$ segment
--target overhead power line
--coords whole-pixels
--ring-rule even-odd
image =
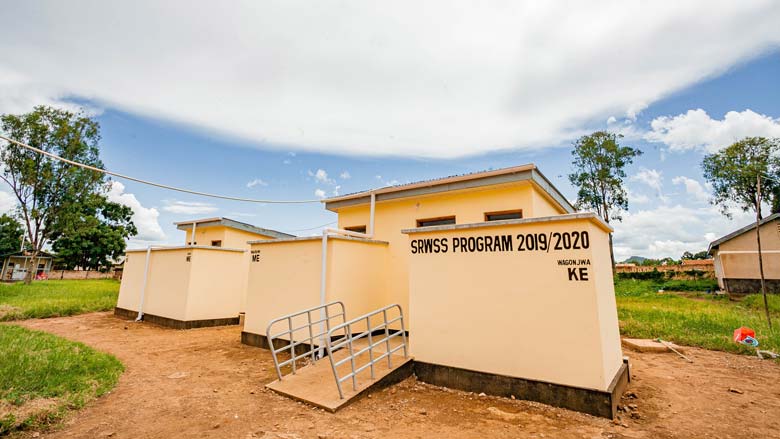
[[[66,163],[79,167],[108,175],[148,185],[170,190],[196,195],[220,199],[243,202],[270,204],[295,204],[320,203],[321,199],[303,200],[267,200],[237,197],[208,193],[162,184],[102,169],[89,165],[73,161],[7,137],[0,135],[0,139],[3,139],[11,143],[29,150]]]
[[[285,231],[291,233],[307,231],[318,229],[327,226],[332,225],[337,223],[337,221],[333,221],[328,223],[313,227],[303,229],[289,230]]]

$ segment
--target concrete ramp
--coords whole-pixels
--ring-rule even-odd
[[[373,388],[390,385],[403,379],[412,374],[412,359],[409,352],[402,308],[398,304],[389,305],[346,322],[344,306],[341,302],[332,302],[284,316],[270,322],[266,332],[279,379],[265,386],[281,394],[319,407],[334,412]],[[299,360],[312,363],[299,368],[295,362]],[[284,375],[281,368],[289,366],[291,374]],[[344,323],[337,324],[331,320],[342,318]],[[289,359],[282,359],[278,354],[289,355]],[[281,342],[281,347],[277,348],[275,341]],[[323,353],[327,357],[317,360]],[[296,324],[296,319],[303,321]]]
[[[282,395],[334,412],[372,391],[400,382],[412,374],[412,356],[404,358],[403,351],[389,354],[392,367],[388,367],[387,357],[374,363],[374,379],[371,378],[370,367],[363,370],[355,375],[356,386],[353,387],[351,378],[343,382],[343,398],[340,397],[332,367],[328,359],[321,360],[298,369],[296,373],[285,375],[282,380],[277,380],[265,386]],[[333,353],[334,362],[350,358],[349,349],[341,349]],[[366,352],[354,357],[356,367],[367,365],[370,359]],[[351,372],[351,362],[347,362],[337,367],[340,376],[345,376]],[[368,341],[361,339],[353,342],[353,350],[358,351],[368,347]],[[373,355],[376,357],[387,352],[381,345],[373,348]],[[398,342],[392,343],[392,347],[400,345],[400,338]]]

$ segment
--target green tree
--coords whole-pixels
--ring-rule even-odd
[[[89,197],[103,190],[103,174],[67,164],[5,141],[0,152],[2,167],[0,176],[10,187],[18,201],[18,212],[32,250],[31,264],[35,267],[37,256],[57,232],[73,219],[68,217],[79,211],[75,206],[79,206]],[[32,112],[20,115],[0,115],[0,129],[8,137],[65,158],[97,167],[103,167],[99,157],[99,124],[84,115],[44,106],[38,106]],[[29,269],[25,282],[31,282],[33,270]]]
[[[683,260],[698,260],[709,259],[709,254],[707,250],[703,250],[694,254],[689,251],[684,252],[680,259]]]
[[[86,202],[80,205],[80,214],[68,216],[72,219],[63,230],[59,230],[53,237],[53,249],[56,253],[57,263],[68,269],[79,268],[97,270],[110,268],[113,261],[125,252],[126,244],[126,239],[137,234],[137,230],[132,221],[132,208],[108,201],[104,196],[96,194]]]
[[[756,220],[756,239],[761,287],[768,324],[771,330],[772,327],[766,293],[760,234],[761,211],[764,204],[771,204],[771,200],[765,195],[777,193],[780,188],[780,139],[769,139],[761,137],[748,137],[737,142],[716,153],[705,156],[702,163],[705,178],[713,185],[713,196],[712,203],[718,206],[724,215],[731,217],[730,208],[735,206],[745,211],[754,211]]]
[[[771,201],[771,214],[780,213],[780,185],[776,185],[778,186],[770,193]]]
[[[708,251],[707,250],[703,250],[693,255],[693,259],[697,260],[701,260],[710,259],[710,256]]]
[[[0,218],[0,255],[4,255],[16,252],[21,250],[22,238],[24,231],[20,223],[14,218],[4,213]]]
[[[578,188],[577,201],[577,207],[581,209],[592,209],[608,223],[613,220],[622,221],[621,212],[628,208],[627,194],[624,187],[625,167],[631,164],[634,158],[642,154],[640,150],[627,146],[621,146],[618,141],[624,136],[603,131],[598,131],[589,135],[583,136],[574,142],[572,153],[574,170],[569,176],[570,182]],[[614,268],[615,263],[612,232],[609,236],[611,261]]]

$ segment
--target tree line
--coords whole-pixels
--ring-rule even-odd
[[[771,213],[780,213],[780,138],[746,137],[714,153],[705,155],[701,163],[704,179],[712,186],[713,192],[710,202],[718,207],[722,214],[730,218],[732,209],[737,208],[755,215],[757,251],[761,290],[763,296],[767,321],[772,327],[767,300],[760,234],[763,207],[768,207]],[[578,208],[592,210],[608,223],[621,220],[621,213],[628,209],[628,199],[625,185],[626,167],[642,154],[642,150],[620,144],[623,135],[602,131],[581,137],[574,142],[572,152],[573,170],[568,179],[578,190],[576,204]],[[615,263],[611,232],[610,235],[610,249],[613,267]]]
[[[0,217],[0,256],[22,251],[30,255],[25,282],[29,283],[38,265],[38,259],[44,251],[55,253],[57,262],[64,268],[101,269],[110,267],[114,260],[124,254],[126,239],[138,233],[132,221],[132,208],[109,201],[107,195],[111,182],[104,174],[65,163],[5,141],[0,147],[0,179],[8,185],[17,204],[13,211]],[[0,116],[0,130],[8,137],[67,159],[103,169],[99,154],[100,128],[97,122],[83,114],[45,106],[38,106],[28,113],[19,115],[7,114]]]

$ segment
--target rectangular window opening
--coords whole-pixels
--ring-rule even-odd
[[[442,217],[422,219],[418,219],[416,222],[418,227],[424,227],[444,225],[451,225],[456,223],[456,216],[445,216],[447,217]]]
[[[365,225],[356,225],[358,226],[352,226],[346,227],[343,229],[349,231],[353,232],[366,234],[367,230],[367,226]]]
[[[486,222],[493,221],[505,220],[514,219],[522,219],[522,209],[516,209],[518,210],[513,210],[490,212],[486,212],[484,215]]]
[[[221,247],[222,245],[222,241],[220,240],[212,240],[211,242],[211,246],[214,247]]]

